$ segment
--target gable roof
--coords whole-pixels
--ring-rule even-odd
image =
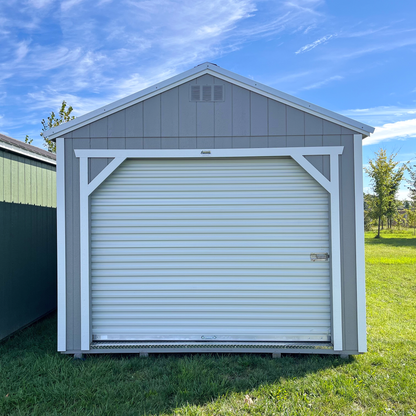
[[[2,134],[0,134],[0,150],[5,150],[9,152],[14,153],[45,162],[51,164],[56,165],[56,156],[55,154],[34,146],[21,141]]]
[[[366,137],[370,134],[374,132],[374,128],[365,124],[318,106],[257,82],[224,69],[212,63],[207,62],[199,65],[191,69],[159,83],[124,98],[116,101],[61,125],[50,129],[45,135],[50,139],[54,139],[72,131],[131,106],[170,89],[206,74],[214,76],[228,82],[239,86],[287,105],[345,127],[362,134]]]

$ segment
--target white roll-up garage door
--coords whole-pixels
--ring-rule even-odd
[[[153,340],[326,341],[330,341],[330,261],[311,261],[311,253],[329,253],[329,194],[291,158],[236,158],[232,159],[128,159],[91,195],[91,273],[92,331],[94,340]]]

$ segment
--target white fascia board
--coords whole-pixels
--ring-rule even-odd
[[[362,135],[354,135],[354,177],[355,199],[355,214],[356,258],[357,300],[357,321],[358,343],[358,352],[362,353],[367,352],[366,314],[365,276],[365,255],[364,232],[364,212],[363,189],[363,177],[362,154]]]
[[[66,217],[65,210],[65,149],[64,138],[56,138],[57,156],[57,167],[56,176],[57,198],[57,317],[58,321],[57,328],[57,350],[60,352],[66,352],[66,239],[65,232],[66,228],[65,219]]]
[[[7,143],[1,142],[0,140],[0,149],[2,149],[18,154],[25,156],[29,158],[37,160],[56,166],[56,161],[45,156],[40,155],[21,148],[16,147]]]
[[[210,63],[205,63],[129,96],[109,104],[61,125],[50,129],[46,134],[49,139],[54,139],[58,136],[82,127],[93,122],[138,103],[153,96],[168,90],[206,74],[212,75],[231,83],[242,87],[295,108],[358,132],[366,136],[375,131],[374,128],[359,122],[290,95],[219,67]]]

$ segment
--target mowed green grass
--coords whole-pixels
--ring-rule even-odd
[[[289,355],[274,360],[268,355],[163,355],[140,358],[136,356],[88,356],[84,362],[56,353],[56,316],[51,316],[0,344],[0,415],[246,415],[351,415],[359,414],[380,415],[416,415],[416,240],[410,233],[393,234],[384,233],[381,239],[373,239],[374,233],[366,234],[368,329],[369,353],[344,360],[335,356]]]

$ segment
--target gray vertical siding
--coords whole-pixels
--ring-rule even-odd
[[[344,152],[340,159],[342,285],[343,293],[344,350],[352,352],[357,350],[356,279],[355,273],[354,180],[353,131],[264,97],[206,74],[197,79],[172,89],[66,135],[65,155],[67,271],[67,351],[80,350],[80,299],[79,206],[79,167],[73,151],[77,148],[114,149],[118,148],[137,149],[248,148],[263,147],[344,146]],[[224,102],[189,102],[189,84],[224,84]],[[314,156],[307,159],[329,179],[329,156]],[[105,158],[90,162],[90,179],[96,176],[108,162]]]

